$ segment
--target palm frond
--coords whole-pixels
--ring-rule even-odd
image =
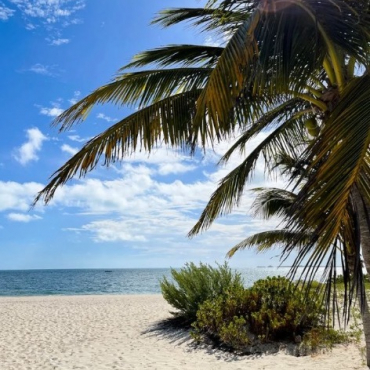
[[[228,43],[218,61],[203,92],[197,102],[197,114],[195,120],[195,128],[210,123],[218,134],[214,137],[222,137],[224,131],[229,130],[229,118],[237,101],[244,95],[246,90],[252,89],[252,97],[266,94],[270,97],[294,91],[297,94],[307,92],[307,84],[312,78],[322,75],[324,57],[328,57],[339,79],[343,80],[343,72],[339,66],[342,55],[354,55],[365,63],[369,40],[364,33],[357,14],[349,8],[344,1],[339,1],[339,6],[331,1],[307,0],[289,0],[283,9],[279,11],[279,5],[276,12],[268,12],[261,6],[250,15],[249,19],[240,26]],[[245,110],[244,122],[250,121],[252,109]],[[324,112],[328,107],[316,98],[312,97]]]
[[[194,104],[201,90],[193,90],[172,96],[140,110],[111,126],[104,132],[87,142],[83,148],[53,174],[50,182],[37,196],[34,203],[43,198],[46,203],[50,201],[58,187],[64,184],[75,175],[82,177],[97,166],[102,156],[104,157],[104,165],[108,166],[109,164],[118,160],[141,148],[149,152],[157,145],[164,143],[170,146],[186,148],[192,131],[192,121],[194,114]]]
[[[302,148],[297,148],[297,150],[294,154],[293,152],[289,153],[282,152],[277,154],[275,158],[274,168],[279,169],[280,175],[288,177],[291,183],[294,183],[299,178],[305,179],[307,167],[309,164],[301,155],[305,149],[304,145]]]
[[[283,123],[271,133],[249,154],[245,160],[221,180],[218,187],[211,197],[207,205],[203,211],[198,221],[189,233],[189,236],[193,236],[208,228],[217,217],[230,213],[233,208],[238,206],[244,191],[245,184],[252,176],[257,161],[261,154],[263,155],[267,164],[278,153],[282,151],[294,151],[296,146],[303,141],[302,131],[303,123],[300,118],[293,118]]]
[[[248,9],[242,9],[245,11],[235,11],[223,9],[218,7],[214,8],[207,7],[205,8],[175,8],[163,10],[156,16],[152,22],[154,24],[159,24],[163,27],[169,27],[182,22],[191,22],[192,25],[196,27],[200,27],[202,31],[208,31],[231,32],[237,28],[240,24],[242,22],[246,20],[248,16]]]
[[[233,247],[233,248],[228,251],[227,257],[231,258],[237,251],[243,250],[247,248],[249,249],[253,248],[258,252],[264,252],[274,247],[281,247],[286,244],[288,244],[293,238],[298,241],[295,246],[297,250],[298,250],[310,240],[310,236],[307,234],[296,234],[284,229],[280,230],[267,231],[255,234],[247,238]]]
[[[146,51],[145,51],[134,56],[131,62],[120,69],[122,71],[131,68],[143,67],[147,65],[154,64],[165,67],[172,65],[180,65],[184,67],[195,65],[205,67],[213,67],[224,49],[222,47],[199,45],[169,45],[167,46]]]
[[[120,105],[126,104],[130,106],[137,105],[141,108],[158,101],[180,91],[188,91],[202,88],[205,84],[212,70],[209,68],[176,68],[172,69],[155,70],[127,73],[118,76],[115,81],[99,88],[72,106],[55,119],[54,124],[62,123],[60,130],[68,130],[74,123],[78,123],[85,118],[93,107],[98,104],[109,103]]]
[[[250,190],[255,193],[256,197],[252,204],[252,208],[254,211],[254,217],[263,217],[264,219],[268,219],[274,216],[279,217],[283,216],[287,216],[290,208],[294,203],[296,201],[297,195],[294,193],[284,189],[274,188],[255,188]]]
[[[352,189],[358,184],[362,186],[360,180],[369,175],[370,169],[368,159],[368,153],[370,142],[370,130],[368,126],[368,118],[370,114],[370,106],[368,102],[370,98],[370,76],[366,75],[353,80],[344,90],[341,99],[326,122],[321,134],[316,142],[309,148],[308,157],[312,164],[309,169],[315,168],[308,181],[299,194],[297,206],[304,225],[309,225],[317,229],[317,233],[321,235],[322,248],[329,247],[339,232],[343,219],[345,219]],[[367,189],[364,188],[364,196],[368,196]],[[327,215],[323,221],[322,216],[323,211]]]
[[[274,125],[277,125],[285,120],[287,120],[295,114],[301,115],[299,114],[302,112],[306,113],[305,109],[308,107],[307,103],[297,98],[293,98],[286,101],[271,109],[266,112],[266,108],[256,122],[252,123],[249,129],[244,132],[239,138],[227,151],[220,160],[219,164],[227,163],[233,153],[238,150],[240,154],[244,154],[249,140],[270,127]]]
[[[259,12],[255,11],[251,16],[235,33],[221,55],[218,62],[211,75],[206,86],[197,102],[197,111],[195,119],[196,131],[204,131],[204,125],[211,125],[216,133],[215,137],[219,137],[228,131],[230,120],[230,115],[243,88],[245,80],[243,70],[244,66],[249,67],[255,59],[258,52],[254,32],[259,20]],[[199,135],[195,132],[194,139],[195,141]],[[202,145],[206,143],[202,136]]]

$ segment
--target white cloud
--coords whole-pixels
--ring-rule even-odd
[[[99,178],[93,178],[93,173],[86,179],[78,179],[58,189],[49,207],[45,208],[47,212],[61,212],[81,216],[68,225],[69,217],[63,227],[68,233],[78,233],[80,238],[89,238],[95,242],[104,243],[116,243],[121,246],[140,250],[139,254],[162,253],[175,257],[182,255],[184,259],[193,259],[197,256],[203,260],[210,258],[210,262],[222,259],[228,249],[251,234],[276,227],[280,220],[262,220],[249,217],[250,206],[254,198],[253,194],[246,192],[238,208],[230,215],[217,219],[208,232],[189,241],[185,235],[192,228],[217,185],[219,179],[240,163],[242,157],[238,154],[232,157],[226,166],[215,168],[215,164],[231,143],[224,142],[212,149],[207,149],[204,157],[191,158],[179,152],[164,148],[156,148],[151,155],[139,152],[125,159],[119,169],[113,166],[114,171],[104,172],[98,169],[95,173]],[[30,185],[13,183],[9,184],[0,182],[0,210],[16,213],[25,212],[36,193],[42,188],[41,184]],[[265,181],[263,161],[258,161],[254,182],[246,188],[277,184]],[[251,142],[247,149],[249,153],[266,134]],[[70,139],[76,141],[83,140],[77,135],[70,135]],[[179,174],[176,181],[168,174]]]
[[[100,119],[102,119],[110,123],[113,122],[117,121],[117,119],[116,118],[112,118],[102,113],[98,113],[100,114],[97,114],[97,118]]]
[[[42,219],[40,216],[36,215],[25,214],[19,213],[11,213],[7,215],[7,218],[12,221],[19,222],[28,223],[28,222]]]
[[[34,24],[30,23],[26,24],[25,28],[28,30],[33,30],[37,28]]]
[[[77,103],[79,96],[80,98],[81,92],[79,91],[75,91],[74,94],[73,98],[69,99],[69,101],[72,105]]]
[[[206,153],[204,158],[190,158],[180,153],[160,147],[150,156],[140,153],[126,159],[119,170],[109,172],[110,179],[102,178],[102,171],[98,169],[95,173],[99,178],[93,178],[91,173],[87,179],[78,179],[58,189],[49,206],[43,209],[47,212],[64,213],[66,222],[62,225],[64,230],[80,240],[89,239],[96,243],[108,244],[113,243],[120,247],[135,249],[138,256],[145,257],[156,255],[161,255],[177,261],[200,260],[212,262],[216,260],[221,261],[230,248],[251,234],[277,227],[279,220],[264,220],[252,218],[249,214],[251,204],[255,196],[247,191],[240,205],[231,215],[217,219],[207,232],[191,240],[186,235],[196,222],[217,184],[218,179],[240,162],[240,156],[233,157],[227,167],[212,167],[229,145],[225,143]],[[0,211],[10,213],[21,214],[27,210],[37,192],[44,186],[40,184],[0,183]],[[270,185],[263,177],[264,170],[263,163],[259,163],[256,170],[256,183],[247,187]],[[167,173],[181,173],[181,164],[195,172],[179,176],[177,180],[168,177],[164,179]],[[253,252],[247,252],[242,255],[253,256]],[[42,209],[37,206],[36,211]]]
[[[33,182],[25,183],[19,183],[11,181],[5,182],[0,180],[0,211],[20,211],[25,212],[29,210],[34,198],[37,194],[43,187],[43,185],[38,183]]]
[[[178,174],[187,172],[195,170],[197,167],[194,165],[189,165],[181,163],[162,163],[159,167],[159,171],[158,169],[159,174],[163,175],[174,174]]]
[[[58,190],[51,205],[62,207],[76,207],[86,215],[106,215],[105,219],[87,223],[72,231],[88,233],[94,241],[99,242],[136,241],[144,244],[148,241],[153,244],[157,239],[161,244],[169,246],[175,244],[180,240],[186,241],[186,234],[195,223],[210,196],[215,189],[216,183],[208,177],[192,181],[188,183],[178,180],[167,183],[158,181],[155,177],[158,172],[155,168],[143,164],[137,165],[126,163],[120,172],[124,177],[113,180],[86,179],[74,185],[66,186]],[[252,220],[248,215],[253,198],[252,194],[247,192],[238,209],[231,215],[215,222],[211,229],[209,236],[202,238],[202,242],[211,247],[216,244],[230,247],[235,243],[245,238],[248,234],[276,227],[278,220]]]
[[[156,170],[157,173],[163,176],[171,174],[178,174],[192,171],[196,169],[199,165],[199,161],[187,155],[185,155],[176,150],[168,149],[164,147],[159,147],[157,148],[153,148],[152,152],[149,156],[147,152],[135,152],[132,156],[124,158],[123,172],[126,172],[125,166],[127,163],[132,164],[138,163],[153,166]]]
[[[38,63],[36,63],[27,70],[28,71],[38,74],[48,76],[56,76],[55,70],[55,66],[51,66],[45,65]]]
[[[5,21],[6,21],[11,17],[14,15],[15,10],[8,8],[1,2],[0,3],[0,20]]]
[[[67,153],[73,156],[74,155],[78,152],[78,148],[72,147],[71,146],[67,144],[63,144],[61,147],[61,149],[62,151]]]
[[[23,165],[25,165],[31,161],[37,161],[39,158],[37,154],[41,149],[44,141],[49,139],[37,128],[32,128],[27,130],[27,141],[20,147],[15,149],[15,151],[13,155],[16,160]]]
[[[82,138],[78,135],[69,135],[68,138],[72,141],[82,143],[80,142],[85,142],[89,139],[87,138]]]
[[[85,0],[8,0],[12,3],[20,10],[25,18],[30,18],[37,19],[46,24],[54,24],[60,21],[64,21],[70,17],[75,13],[85,7]]]
[[[147,241],[146,237],[140,232],[138,223],[135,228],[130,222],[120,222],[113,220],[104,220],[102,221],[95,221],[83,226],[81,231],[87,231],[93,233],[93,240],[99,242],[131,241],[139,242],[143,242]]]
[[[58,39],[53,39],[50,41],[50,45],[54,46],[58,46],[62,45],[67,44],[71,41],[70,40],[66,38],[56,38]]]
[[[63,98],[59,98],[54,101],[50,102],[51,106],[50,107],[46,107],[39,105],[34,105],[40,109],[39,113],[50,117],[57,117],[63,113],[65,109],[61,108],[62,102],[63,104]],[[80,95],[80,91],[75,91],[72,98],[68,100],[71,104],[76,104],[77,100]],[[79,137],[78,136],[78,135],[70,135],[70,137],[75,138]]]
[[[53,106],[55,107],[48,107],[50,108],[45,107],[41,107],[40,110],[40,114],[45,115],[51,117],[57,117],[61,114],[63,113],[64,109],[63,109],[58,106]]]

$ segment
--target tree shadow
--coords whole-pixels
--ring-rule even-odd
[[[260,343],[248,346],[239,351],[234,351],[224,346],[221,346],[209,339],[204,342],[198,343],[190,336],[191,326],[182,319],[174,317],[159,321],[153,324],[147,329],[141,332],[141,334],[157,338],[161,340],[166,340],[173,344],[187,346],[183,349],[188,352],[201,351],[220,360],[227,362],[232,362],[245,360],[246,356],[250,360],[257,359],[267,355],[272,356],[282,352],[286,354],[298,357],[304,355],[297,344],[288,342],[282,342]]]
[[[151,325],[148,329],[144,330],[141,334],[168,340],[170,343],[174,343],[180,345],[184,343],[189,343],[193,341],[190,335],[191,326],[183,318],[172,317],[164,320],[158,321]]]

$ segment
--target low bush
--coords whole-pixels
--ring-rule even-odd
[[[226,263],[215,268],[202,263],[198,266],[193,263],[189,263],[178,271],[171,268],[171,273],[173,282],[164,277],[160,284],[162,293],[167,302],[177,310],[171,313],[177,318],[181,318],[183,322],[189,324],[196,320],[196,314],[201,304],[208,300],[212,300],[232,292],[243,288],[243,283],[239,273],[235,273],[228,267]]]
[[[344,284],[344,276],[341,274],[340,274],[336,276],[335,283],[338,284]],[[369,284],[370,282],[370,278],[369,274],[365,274],[364,276],[364,280],[365,284]]]
[[[350,342],[352,340],[351,336],[352,332],[346,332],[342,330],[336,330],[332,328],[322,327],[316,327],[304,334],[302,342],[302,349],[305,349],[309,352],[315,352],[322,348],[327,348],[331,349],[335,344],[346,343]]]
[[[260,343],[276,340],[293,340],[313,328],[320,326],[323,312],[321,302],[316,294],[311,293],[307,299],[302,291],[290,283],[288,279],[280,277],[271,277],[257,281],[250,289],[238,288],[216,298],[205,301],[200,307],[197,313],[197,321],[193,324],[194,330],[194,336],[199,339],[200,335],[204,335],[223,345],[233,349],[239,349],[247,344]]]
[[[323,314],[322,302],[315,292],[308,293],[308,297],[305,296],[306,293],[299,289],[287,279],[282,277],[270,277],[266,279],[257,281],[249,290],[248,299],[254,303],[250,304],[249,314],[251,331],[265,340],[285,339],[297,335],[301,335],[306,330],[320,325]]]

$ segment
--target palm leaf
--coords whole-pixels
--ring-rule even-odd
[[[111,163],[116,161],[141,148],[149,152],[153,148],[163,142],[170,146],[186,148],[192,131],[192,121],[194,114],[194,103],[200,93],[200,89],[187,92],[181,93],[162,100],[129,116],[115,124],[91,140],[75,155],[53,174],[50,183],[36,196],[35,203],[42,197],[46,203],[51,200],[57,188],[65,183],[77,174],[81,177],[96,167],[103,155],[106,167]]]
[[[249,140],[275,124],[276,126],[283,121],[289,119],[292,115],[296,114],[300,115],[301,112],[306,113],[307,103],[300,100],[300,99],[294,98],[283,102],[277,106],[270,109],[266,112],[268,105],[264,106],[264,110],[256,122],[253,123],[227,151],[219,161],[220,164],[227,162],[237,149],[240,154],[244,154]],[[258,110],[255,114],[259,114]]]
[[[176,64],[186,67],[193,65],[200,65],[204,67],[213,67],[224,49],[220,47],[200,45],[169,45],[165,47],[145,51],[134,56],[133,60],[127,65],[121,68],[120,71],[130,68],[142,67],[150,64],[154,64],[165,67]]]
[[[249,249],[253,248],[257,250],[257,252],[264,252],[276,246],[279,247],[289,243],[293,237],[297,242],[295,246],[297,250],[298,250],[310,240],[310,236],[307,234],[301,234],[299,235],[283,229],[279,230],[267,231],[255,234],[247,238],[233,247],[233,248],[228,251],[227,257],[231,258],[237,251],[243,250],[247,248]]]
[[[343,54],[355,55],[365,63],[368,39],[364,33],[357,14],[349,9],[345,2],[339,2],[340,6],[331,1],[297,0],[289,0],[282,11],[268,12],[261,6],[239,27],[225,48],[216,65],[203,92],[197,102],[197,114],[195,120],[195,128],[207,124],[213,125],[217,137],[221,137],[229,128],[230,117],[237,101],[245,94],[246,89],[252,88],[252,96],[267,95],[271,97],[281,94],[294,92],[298,94],[307,91],[307,85],[312,77],[318,78],[322,72],[323,61],[326,56],[330,59],[339,82],[343,81],[343,72],[339,66]],[[250,121],[253,110],[250,103],[250,109],[245,111],[244,123]],[[325,105],[320,104],[322,109],[326,110]]]
[[[54,122],[54,124],[62,123],[61,130],[69,129],[75,123],[77,123],[84,119],[93,107],[98,104],[109,103],[120,105],[126,104],[129,105],[137,104],[141,107],[168,97],[177,92],[202,88],[209,77],[211,70],[210,68],[174,68],[176,69],[153,70],[121,74],[116,80],[109,84],[102,86],[89,95],[84,98],[62,113]]]
[[[297,195],[287,190],[276,188],[255,188],[250,191],[256,193],[256,197],[252,205],[252,209],[254,210],[254,217],[262,217],[268,219],[274,216],[278,217],[283,216],[287,216],[290,208],[294,203],[296,201]]]
[[[242,66],[247,66],[251,65],[257,54],[257,44],[254,36],[254,32],[259,20],[259,12],[255,11],[248,21],[244,22],[242,26],[236,31],[221,55],[218,62],[211,75],[206,86],[197,102],[197,112],[195,120],[196,124],[195,131],[204,131],[204,126],[209,124],[213,126],[217,137],[221,137],[223,133],[227,132],[227,128],[230,121],[230,114],[241,91],[243,89],[245,80]],[[194,141],[200,135],[196,132],[194,136]],[[201,137],[202,144],[205,145],[205,138]]]
[[[297,205],[300,216],[304,221],[304,225],[309,225],[317,229],[317,233],[322,235],[321,241],[323,248],[327,248],[334,240],[340,229],[343,218],[345,220],[352,189],[358,185],[362,194],[368,198],[368,186],[364,186],[363,180],[369,176],[370,172],[368,153],[370,141],[370,131],[368,125],[368,118],[370,114],[370,106],[368,102],[370,98],[370,76],[366,75],[352,81],[344,90],[340,101],[325,124],[320,137],[310,148],[308,156],[312,161],[311,167],[316,169],[310,177],[307,183],[300,192]],[[324,211],[326,215],[325,220],[319,217]]]
[[[267,161],[281,151],[294,151],[296,146],[303,141],[302,130],[303,122],[295,117],[284,122],[264,139],[248,156],[245,160],[221,180],[218,187],[211,197],[207,205],[203,211],[198,221],[188,234],[192,236],[208,228],[217,217],[231,212],[232,209],[238,205],[243,194],[246,182],[251,178],[257,161],[262,153]]]
[[[199,27],[204,31],[210,31],[217,30],[221,32],[231,32],[239,26],[241,22],[245,21],[248,16],[248,9],[244,9],[244,11],[234,11],[226,10],[218,7],[216,8],[176,8],[163,10],[156,16],[152,22],[154,24],[159,24],[163,27],[169,27],[182,22],[191,22],[192,26]]]

